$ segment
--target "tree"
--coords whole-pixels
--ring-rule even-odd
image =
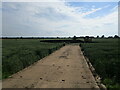
[[[74,35],[73,40],[76,40],[78,38],[75,36]]]
[[[99,38],[99,36],[96,37]]]
[[[119,38],[119,36],[117,35],[115,35],[114,38]]]
[[[20,39],[24,38],[22,37],[21,35]]]
[[[101,38],[104,38],[106,36],[102,35]]]
[[[111,36],[107,37],[110,38],[114,38]]]

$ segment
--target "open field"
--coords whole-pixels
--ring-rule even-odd
[[[80,49],[79,45],[67,45],[58,50],[46,57],[36,63],[25,69],[11,76],[12,77],[5,80],[3,80],[3,88],[81,88],[81,89],[82,90],[82,88],[86,88],[84,89],[88,88],[88,90],[96,90],[95,88],[98,88],[97,90],[99,90],[99,88],[88,66],[84,57]]]
[[[3,78],[7,78],[8,76],[13,74],[29,66],[35,62],[36,62],[42,58],[50,54],[54,51],[58,49],[63,46],[64,46],[63,43],[53,43],[41,42],[39,41],[44,39],[3,39],[3,53],[2,57],[3,61]],[[119,73],[120,67],[120,50],[119,46],[120,44],[120,40],[112,38],[107,39],[103,38],[99,39],[93,39],[93,43],[81,43],[81,50],[84,51],[84,55],[88,57],[90,61],[96,70],[96,71],[100,76],[102,78],[102,82],[109,88],[120,88],[120,71]],[[75,60],[74,56],[75,57],[79,56],[77,52],[77,56],[74,55],[72,56],[75,47],[72,47],[69,53],[68,50],[60,53],[63,53],[61,57],[67,60],[65,62],[66,63],[63,64],[68,63],[68,57],[64,56],[65,55],[63,54],[67,55]],[[56,61],[57,56],[54,56],[53,60],[54,58]],[[51,39],[54,40],[61,40],[61,39]],[[74,45],[78,45],[79,43],[74,44]],[[70,63],[71,65],[75,63]],[[45,39],[43,40],[47,40],[49,39]],[[78,51],[78,49],[75,50]],[[50,60],[52,60],[51,57]],[[63,61],[60,62],[64,62],[64,60]],[[63,67],[64,69],[66,68],[64,67]],[[49,87],[49,86],[50,85],[46,86]],[[69,48],[70,49],[71,45]],[[54,73],[57,71],[53,72]],[[51,75],[52,77],[52,72]],[[50,38],[49,40],[51,40]],[[54,55],[56,55],[55,53]],[[58,63],[57,61],[56,63]],[[80,52],[80,49],[79,50]],[[69,54],[71,55],[68,55]],[[81,61],[80,62],[81,64]]]
[[[120,40],[118,39],[93,39],[93,41],[97,42],[95,43],[85,43],[81,44],[82,48],[83,52],[84,50],[84,55],[88,57],[94,67],[99,75],[102,77],[102,82],[109,88],[117,88],[119,87],[120,89],[120,70],[119,72],[120,68],[120,47],[119,49],[120,45],[119,47],[120,43]]]
[[[32,64],[42,58],[50,54],[54,51],[60,48],[64,44],[60,43],[43,43],[39,41],[41,40],[37,39],[3,39],[2,42],[2,78],[6,78],[10,75],[15,73]]]

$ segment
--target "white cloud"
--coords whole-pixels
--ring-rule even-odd
[[[83,16],[93,13],[94,13],[97,11],[102,10],[102,8],[100,8],[92,9],[92,10],[85,13],[76,11],[79,10],[83,10],[81,9],[85,7],[72,7],[68,5],[64,2],[54,3],[56,2],[51,3],[43,2],[39,3],[16,3],[18,4],[12,3],[8,3],[9,7],[9,8],[16,9],[18,10],[13,10],[10,12],[6,10],[7,11],[3,11],[4,15],[3,20],[3,34],[6,35],[10,35],[29,36],[33,35],[34,36],[59,36],[69,36],[78,35],[76,36],[85,35],[101,35],[103,34],[108,35],[113,34],[117,34],[117,26],[118,28],[117,21],[118,17],[117,16],[117,10],[116,10],[109,14],[103,17],[91,18],[84,18]],[[105,8],[104,6],[103,8]]]
[[[115,7],[111,9],[111,11],[115,11],[118,10],[118,5],[115,6]]]
[[[92,10],[82,14],[84,15],[82,16],[85,16],[93,13],[102,9],[103,8],[99,8],[95,9],[92,9]]]

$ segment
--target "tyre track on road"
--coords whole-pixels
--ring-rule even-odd
[[[2,84],[3,88],[91,88],[91,89],[95,88],[99,88],[92,74],[92,73],[89,68],[85,59],[79,46],[80,45],[67,45],[56,51],[50,55],[40,60],[36,63],[25,69],[11,76],[11,78],[5,79]]]

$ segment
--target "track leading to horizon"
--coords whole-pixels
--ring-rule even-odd
[[[92,88],[98,88],[98,87],[93,76],[81,51],[79,45],[67,45],[56,51],[50,55],[40,60],[34,64],[15,74],[10,78],[3,80],[3,88]]]

